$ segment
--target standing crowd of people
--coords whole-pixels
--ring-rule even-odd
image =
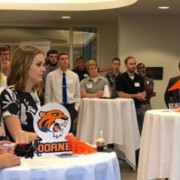
[[[146,66],[142,63],[137,64],[136,59],[131,56],[127,57],[124,61],[126,71],[122,73],[120,70],[121,64],[121,60],[117,57],[112,59],[111,67],[105,68],[99,68],[97,62],[93,59],[86,61],[79,55],[76,60],[76,67],[72,70],[69,69],[70,60],[69,59],[69,55],[65,52],[58,53],[56,50],[49,50],[46,55],[39,49],[29,45],[25,46],[19,46],[11,56],[8,47],[4,46],[0,47],[0,86],[1,98],[0,103],[1,109],[2,123],[4,126],[4,130],[10,141],[14,143],[16,132],[21,131],[27,133],[30,141],[34,140],[38,137],[33,128],[33,119],[39,107],[46,103],[55,102],[62,104],[69,111],[72,121],[70,131],[75,134],[76,132],[76,122],[81,98],[98,98],[103,97],[104,91],[104,87],[108,86],[112,98],[119,97],[126,98],[130,98],[134,100],[137,117],[137,121],[140,133],[141,135],[145,111],[151,109],[151,105],[150,101],[154,94],[154,80],[146,76]],[[176,92],[168,92],[169,87],[179,79],[180,76],[170,79],[165,95],[165,103],[179,101],[179,90]],[[21,164],[18,158],[15,155],[10,158],[14,162],[9,162],[5,167]],[[2,154],[0,148],[0,168],[4,168],[1,164],[1,159],[5,158],[8,154]],[[105,76],[101,76],[98,72],[106,72]],[[3,69],[3,64],[6,64],[6,73]],[[2,128],[0,129],[0,133],[3,134]]]

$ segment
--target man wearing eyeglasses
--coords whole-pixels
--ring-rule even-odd
[[[10,61],[10,51],[8,46],[2,45],[4,46],[0,46],[0,59],[2,63],[5,61]]]

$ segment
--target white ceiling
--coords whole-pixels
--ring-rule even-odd
[[[0,9],[5,10],[44,10],[57,11],[61,10],[72,11],[92,10],[109,9],[123,7],[134,3],[138,0],[37,0],[11,0],[0,0]]]
[[[77,24],[102,23],[100,22],[113,22],[117,21],[118,16],[126,14],[131,15],[143,15],[147,14],[166,15],[179,15],[180,17],[180,0],[140,0],[134,4],[130,6],[119,8],[109,10],[79,11],[66,11],[58,10],[48,11],[40,10],[42,11],[32,10],[34,11],[30,10],[24,11],[26,10],[0,10],[0,23],[1,26],[13,25],[18,26],[19,24],[24,25],[43,25],[50,24],[51,25]],[[66,20],[61,20],[61,15],[70,15],[72,19]],[[160,10],[159,11],[158,6],[170,6],[170,9],[166,10]],[[2,9],[2,4],[0,8],[1,9]]]

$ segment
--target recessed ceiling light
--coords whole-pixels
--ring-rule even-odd
[[[70,16],[61,16],[61,19],[70,19]]]
[[[167,6],[159,6],[158,9],[169,9],[171,7]]]

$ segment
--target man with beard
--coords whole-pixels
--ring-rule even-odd
[[[143,125],[144,118],[144,114],[145,112],[143,106],[145,100],[146,95],[144,83],[143,79],[139,74],[135,73],[136,67],[136,60],[134,57],[130,56],[124,60],[126,69],[127,71],[119,75],[117,79],[117,86],[118,96],[124,98],[130,98],[134,100],[137,118],[138,125],[140,134],[141,134]],[[136,163],[138,166],[139,154],[139,150],[140,149],[136,150]]]
[[[139,74],[135,73],[136,67],[136,60],[134,57],[130,56],[126,58],[124,62],[125,62],[125,66],[127,70],[126,72],[118,76],[117,81],[117,86],[118,96],[124,98],[130,98],[134,100],[136,110],[138,125],[140,134],[141,134],[143,125],[144,116],[143,103],[146,99],[145,100],[146,95],[144,83],[143,79]]]
[[[46,78],[48,74],[49,73],[57,69],[58,67],[58,51],[51,49],[53,50],[49,50],[47,53],[46,65],[46,69],[43,75],[43,87],[42,91],[41,91],[37,94],[39,94],[40,102],[41,100],[41,105],[44,105],[44,94],[45,90]]]
[[[45,83],[47,75],[48,75],[48,73],[53,71],[57,69],[58,67],[58,61],[57,56],[58,58],[58,52],[55,50],[49,50],[47,53],[47,63],[46,70],[44,74],[43,79],[44,83]]]
[[[88,76],[88,73],[85,66],[85,62],[82,56],[78,56],[76,59],[76,66],[72,71],[76,73],[78,75],[79,79],[80,82],[82,80]]]

